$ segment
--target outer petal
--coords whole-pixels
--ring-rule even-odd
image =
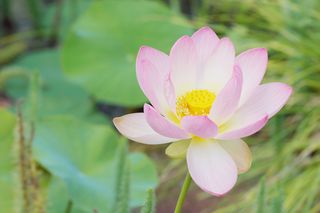
[[[188,132],[202,138],[210,138],[214,137],[217,133],[218,128],[217,128],[216,124],[212,121],[206,116],[186,116],[182,118],[181,122],[181,126]]]
[[[264,114],[264,116],[256,118],[255,120],[251,120],[247,118],[243,117],[242,116],[243,119],[233,117],[233,118],[226,123],[221,127],[219,127],[220,132],[219,133],[215,138],[219,139],[228,140],[243,138],[253,134],[257,132],[264,127],[268,120],[268,116]]]
[[[141,61],[142,60],[146,60],[151,62],[159,72],[159,75],[163,77],[167,75],[170,71],[169,64],[169,56],[166,54],[162,52],[151,47],[145,46],[141,46],[137,58],[137,60]]]
[[[241,117],[260,117],[264,114],[268,114],[269,118],[270,118],[280,110],[284,105],[287,101],[292,92],[292,88],[284,83],[272,82],[274,83],[269,83],[261,85],[255,88],[255,90],[249,99],[239,109],[234,116]]]
[[[213,30],[209,27],[202,27],[202,28],[195,32],[191,37],[196,47],[199,58],[200,64],[202,64],[206,62],[208,58],[212,53],[214,49],[217,45],[219,43],[219,39],[218,37]]]
[[[268,54],[266,49],[264,48],[254,48],[256,49],[251,49],[246,51],[242,53],[238,56],[236,58],[236,62],[235,62],[241,69],[243,73],[243,86],[242,93],[240,101],[240,104],[244,103],[254,90],[260,83],[263,77],[266,70],[268,59]]]
[[[200,188],[209,193],[217,196],[221,196],[230,191],[235,184],[237,179],[237,169],[236,165],[233,160],[227,152],[220,146],[218,142],[207,140],[209,141],[196,142],[194,141],[190,144],[187,155],[187,162],[189,170],[191,176],[194,181]]]
[[[131,140],[141,143],[148,144],[160,144],[169,143],[178,140],[178,139],[169,138],[158,134],[150,127],[145,119],[144,113],[134,113],[132,114],[128,114],[124,116],[115,118],[113,119],[113,123],[120,133]]]
[[[228,121],[219,128],[221,130],[217,138],[224,139],[234,139],[248,136],[258,131],[265,125],[269,118],[270,118],[281,109],[288,99],[292,92],[292,88],[285,84],[275,82],[261,85],[257,87],[252,95],[234,114]]]
[[[220,124],[227,120],[234,113],[237,108],[241,93],[242,85],[242,73],[239,67],[235,66],[234,71],[232,77],[218,95],[215,101],[214,102],[210,112],[209,117],[218,124]]]
[[[169,78],[169,57],[163,53],[152,48],[144,46],[140,48],[137,58],[136,68],[137,70],[137,78],[140,86],[144,93],[157,110],[161,111],[164,115],[170,108],[169,102],[168,98],[172,103],[172,97],[166,96],[169,94],[174,94],[171,96],[175,97],[174,93],[174,89],[171,82]]]
[[[171,50],[170,55],[171,77],[175,90],[177,97],[195,88],[198,68],[198,58],[196,48],[191,38],[187,36],[183,36],[175,43]]]
[[[169,62],[169,56],[166,54],[162,52],[151,47],[146,46],[142,46],[139,51],[137,58],[138,61],[145,60],[147,60],[151,62],[159,72],[159,75],[163,77],[167,75],[170,71]]]
[[[218,94],[220,90],[224,87],[227,82],[231,77],[233,70],[234,63],[235,59],[235,50],[233,45],[231,41],[227,38],[222,38],[215,49],[213,53],[209,58],[204,71],[202,78],[202,82],[203,88],[209,89]]]
[[[248,146],[243,140],[239,139],[237,140],[229,140],[219,141],[219,143],[229,154],[233,159],[238,169],[238,173],[243,173],[247,171],[248,171],[251,166],[252,161],[252,157],[251,152]]]
[[[187,133],[187,132],[181,129],[177,126],[169,121],[155,110],[151,105],[145,104],[144,107],[144,113],[147,121],[151,128],[155,131],[162,135],[167,137],[181,139],[185,139],[190,137]]]

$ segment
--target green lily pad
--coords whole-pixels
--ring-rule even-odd
[[[78,116],[86,115],[92,113],[94,104],[88,93],[81,87],[64,79],[60,64],[60,55],[59,50],[55,49],[48,50],[48,49],[32,52],[22,57],[15,62],[14,66],[8,67],[5,71],[20,73],[8,79],[5,83],[5,92],[11,97],[15,99],[26,99],[28,103],[25,104],[31,106],[28,101],[35,101],[29,98],[36,98],[35,103],[37,106],[37,116],[46,116],[56,114],[72,114]],[[34,76],[38,76],[35,80]],[[37,91],[32,91],[33,89]]]
[[[47,212],[52,213],[65,212],[68,207],[69,203],[71,200],[67,189],[64,182],[58,178],[56,177],[52,177],[50,181],[48,186],[47,201]]]
[[[157,175],[155,170],[155,166],[151,160],[145,155],[141,153],[133,153],[129,155],[129,159],[131,167],[131,171],[130,175],[131,183],[130,193],[131,193],[130,205],[131,207],[135,207],[143,205],[144,203],[145,196],[148,189],[154,189],[155,187],[155,183],[157,183]]]
[[[13,64],[3,70],[3,71],[7,72],[9,77],[5,82],[4,89],[7,95],[8,95],[12,98],[17,99],[26,97],[28,94],[30,76],[35,73],[38,73],[41,80],[45,82],[48,81],[48,82],[55,81],[62,78],[62,74],[59,59],[60,55],[59,51],[54,49],[51,50],[47,49],[31,52],[22,56],[16,60]],[[9,73],[17,73],[13,75],[9,75]]]
[[[36,159],[54,176],[61,179],[65,185],[72,201],[78,210],[76,212],[91,212],[94,208],[101,212],[110,212],[116,195],[115,188],[117,169],[117,151],[120,139],[114,131],[109,127],[102,125],[87,123],[73,117],[63,116],[54,116],[41,121],[36,128],[36,134],[34,144],[34,154]],[[157,183],[157,177],[155,167],[151,161],[143,154],[136,153],[129,156],[130,164],[130,203],[132,208],[143,204],[146,189],[155,187]]]
[[[127,106],[136,106],[142,104],[146,100],[138,85],[135,75],[135,59],[140,46],[147,45],[168,52],[176,39],[185,34],[190,34],[192,30],[191,26],[182,16],[175,13],[164,5],[155,1],[139,0],[135,1],[127,0],[107,0],[93,2],[83,15],[79,19],[75,24],[64,41],[62,52],[62,64],[65,72],[68,77],[83,86],[98,99],[112,103]]]
[[[42,49],[44,50],[34,51],[20,57],[17,61],[15,61],[14,65],[25,68],[31,71],[37,71],[43,79],[53,79],[62,78],[62,74],[60,62],[60,53],[58,49]]]

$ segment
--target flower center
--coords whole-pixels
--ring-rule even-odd
[[[193,90],[189,92],[188,92],[184,95],[179,97],[176,103],[176,109],[177,115],[181,118],[188,115],[208,115],[210,111],[212,105],[216,97],[213,93],[207,90]]]

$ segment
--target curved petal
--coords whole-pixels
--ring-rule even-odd
[[[209,58],[205,67],[204,72],[202,78],[202,84],[203,88],[209,89],[218,94],[220,90],[224,87],[227,82],[231,77],[233,70],[234,63],[235,59],[235,50],[233,45],[231,41],[227,38],[222,38],[219,42],[217,46],[212,54]]]
[[[177,126],[169,121],[155,110],[151,105],[145,104],[144,107],[144,113],[147,121],[151,128],[155,131],[162,135],[167,137],[181,139],[185,139],[190,137],[187,132],[181,129]]]
[[[240,102],[240,104],[244,103],[254,90],[260,83],[263,77],[266,70],[268,59],[268,54],[266,49],[264,48],[256,48],[254,49],[250,49],[242,53],[238,56],[237,55],[235,63],[241,68],[241,69],[243,73],[243,87]]]
[[[165,79],[164,84],[164,93],[165,99],[166,99],[169,106],[172,112],[175,113],[176,111],[176,96],[173,84],[171,78],[170,74],[168,74]]]
[[[220,146],[218,142],[208,140],[200,142],[192,141],[188,149],[187,156],[187,163],[190,174],[195,183],[202,189],[207,192],[216,196],[221,196],[225,194],[232,189],[236,182],[237,178],[237,169],[236,165],[233,160],[227,152]]]
[[[194,44],[192,39],[188,36],[183,36],[175,43],[171,50],[170,55],[171,79],[173,83],[175,90],[176,94],[178,97],[182,95],[186,92],[191,90],[195,88],[196,84],[197,73],[198,67],[198,58],[196,48]]]
[[[134,113],[132,114],[128,114],[121,117],[118,117],[113,119],[113,123],[120,133],[131,140],[141,143],[153,145],[151,144],[163,144],[168,143],[179,140],[163,136],[155,132],[148,124],[145,118],[145,117],[144,113]]]
[[[140,48],[137,58],[136,68],[137,70],[137,78],[140,86],[144,93],[150,101],[155,108],[164,114],[170,109],[169,100],[173,99],[167,94],[174,94],[174,89],[171,82],[169,78],[169,61],[168,56],[161,52],[149,47],[144,47]],[[175,97],[175,95],[172,96]]]
[[[252,161],[252,157],[251,152],[248,146],[243,140],[239,139],[237,140],[223,140],[219,141],[219,144],[227,151],[234,161],[237,166],[238,170],[238,174],[244,173],[244,172],[248,171],[251,166]]]
[[[292,92],[292,88],[286,84],[282,83],[275,82],[271,83],[263,84],[255,88],[255,90],[251,96],[237,111],[235,115],[239,117],[260,117],[264,114],[268,114],[269,118],[270,118],[280,110],[284,105],[286,103]]]
[[[214,137],[217,133],[218,128],[217,128],[216,124],[212,121],[206,116],[186,116],[182,118],[181,122],[181,126],[188,132],[202,138],[210,138]]]
[[[215,138],[219,139],[228,140],[243,138],[253,134],[257,132],[264,127],[268,120],[268,115],[264,115],[264,116],[259,118],[259,117],[254,120],[249,120],[245,118],[242,119],[233,117],[221,127],[219,127],[220,132],[219,133]]]
[[[242,73],[239,67],[235,65],[233,74],[231,78],[225,86],[218,95],[212,106],[211,110],[210,111],[209,117],[218,124],[220,124],[229,119],[230,116],[234,113],[237,108],[241,93],[242,85]]]
[[[202,64],[207,61],[208,58],[212,53],[217,44],[218,44],[219,40],[218,36],[216,34],[211,28],[206,26],[207,27],[203,27],[194,33],[191,38],[192,38],[196,47],[199,59],[200,64]]]
[[[287,101],[292,92],[292,88],[286,84],[273,82],[275,83],[271,83],[260,85],[257,87],[252,95],[233,115],[230,120],[223,124],[221,128],[219,127],[220,132],[217,137],[221,139],[234,139],[248,136],[258,131],[265,125],[269,118],[270,118],[280,110]]]
[[[169,56],[166,54],[162,52],[151,47],[145,46],[141,46],[143,47],[140,47],[137,57],[137,61],[146,60],[150,61],[155,67],[159,72],[160,76],[164,77],[165,76],[170,72],[169,61]]]

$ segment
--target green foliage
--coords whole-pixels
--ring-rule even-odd
[[[91,2],[91,0],[66,0],[56,3],[58,2],[53,2],[47,7],[45,12],[41,21],[42,26],[43,26],[49,30],[48,35],[51,36],[55,36],[62,39],[64,38],[67,32],[71,26],[77,18],[80,15],[87,9]]]
[[[116,104],[127,106],[137,106],[142,104],[146,100],[139,87],[135,75],[135,58],[140,46],[147,45],[168,52],[172,44],[182,35],[191,33],[191,27],[187,21],[158,2],[143,0],[134,1],[128,0],[106,0],[102,1],[93,2],[87,11],[79,18],[66,38],[62,50],[62,59],[64,70],[69,78],[83,86],[98,99]]]
[[[71,199],[65,184],[62,180],[56,177],[52,177],[49,183],[47,190],[48,190],[47,197],[47,209],[48,213],[56,213],[60,212],[62,213],[66,212],[66,210],[70,202],[72,203]]]
[[[265,178],[261,179],[260,183],[260,187],[257,199],[257,211],[255,212],[260,213],[266,212],[265,211],[265,202],[266,186],[265,179],[263,179]]]
[[[116,167],[119,169],[117,169],[116,182],[115,199],[114,203],[113,212],[120,213],[124,213],[129,212],[129,180],[130,171],[129,162],[127,158],[127,143],[125,142],[126,143],[121,143],[119,147],[117,156],[118,156]]]
[[[12,66],[6,68],[1,72],[2,76],[1,80],[3,88],[14,99],[24,99],[24,113],[28,121],[36,121],[35,139],[33,144],[34,156],[39,163],[52,175],[48,184],[47,203],[48,212],[53,213],[63,212],[68,208],[73,212],[90,212],[94,209],[106,212],[116,205],[116,212],[129,212],[130,208],[139,206],[143,204],[145,190],[156,187],[157,177],[154,164],[144,155],[139,153],[129,153],[120,150],[125,150],[124,141],[120,139],[110,127],[106,126],[106,122],[95,122],[104,118],[100,114],[95,112],[93,106],[94,102],[82,88],[64,79],[61,70],[59,60],[59,52],[53,49],[34,52],[21,58]],[[0,211],[13,207],[14,200],[12,192],[14,191],[13,184],[8,184],[3,188],[8,195],[3,199],[6,207],[0,206]],[[12,149],[11,140],[3,150],[6,151],[4,157],[10,154],[8,149]],[[15,170],[12,165],[4,174],[8,175]],[[120,155],[123,163],[117,164]],[[149,173],[142,175],[137,173],[145,171]],[[10,122],[2,119],[7,123],[5,127],[9,127]],[[117,173],[121,174],[121,178],[115,177]],[[93,114],[96,118],[92,118]]]
[[[39,73],[37,95],[38,108],[36,113],[40,116],[46,116],[54,114],[58,114],[71,113],[78,116],[89,114],[92,110],[93,104],[88,94],[82,88],[67,81],[63,77],[61,70],[58,50],[53,49],[51,50],[43,50],[31,53],[17,60],[14,66],[7,68],[8,72],[12,72],[12,70],[17,70],[21,72],[9,78],[4,83],[4,87],[7,94],[15,99],[27,99],[27,98],[31,91],[29,90],[32,77],[35,73]]]
[[[0,212],[13,212],[18,207],[14,207],[19,203],[18,201],[18,197],[16,196],[18,191],[18,187],[12,187],[18,185],[15,181],[16,174],[13,169],[12,169],[15,163],[14,159],[13,148],[13,134],[16,120],[14,115],[3,109],[0,109],[0,120],[2,124],[0,126],[0,187],[1,191],[0,196]]]
[[[148,189],[154,189],[156,185],[158,182],[157,174],[153,163],[146,155],[136,152],[132,152],[128,157],[130,164],[131,173],[130,174],[130,182],[133,183],[137,183],[135,184],[131,184],[130,187],[130,206],[136,206],[134,207],[140,206],[144,203],[143,202],[145,195],[145,191]]]
[[[272,212],[275,213],[282,213],[283,211],[284,195],[283,189],[282,185],[278,185],[278,188],[276,194],[272,200]]]
[[[96,209],[103,212],[110,211],[116,195],[116,202],[126,202],[127,198],[122,200],[130,190],[130,196],[133,200],[130,206],[133,207],[142,205],[144,197],[140,195],[142,190],[144,191],[151,187],[155,187],[157,182],[156,173],[152,164],[143,154],[133,154],[128,158],[122,153],[124,165],[119,167],[117,162],[119,150],[124,148],[119,145],[119,139],[111,129],[103,125],[89,124],[75,118],[64,116],[55,116],[44,120],[38,123],[34,144],[34,154],[39,163],[47,169],[53,176],[57,177],[63,181],[66,187],[75,208],[82,212],[87,212]],[[135,173],[142,168],[150,172],[142,175]],[[120,179],[114,174],[120,174]],[[132,176],[130,183],[127,179]],[[130,171],[128,162],[130,162]]]
[[[140,213],[154,213],[155,211],[155,195],[153,190],[151,189],[150,188],[147,192],[147,194],[146,199],[144,205],[141,210]]]

